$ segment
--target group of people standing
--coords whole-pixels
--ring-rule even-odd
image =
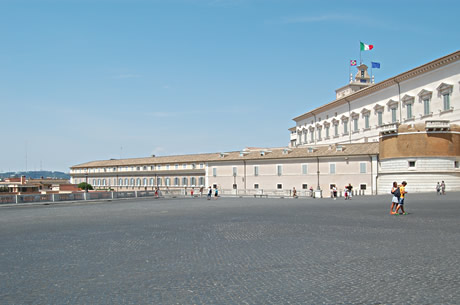
[[[407,194],[407,192],[405,188],[408,182],[404,181],[399,185],[398,186],[397,182],[393,182],[393,186],[391,190],[391,194],[393,195],[392,202],[390,210],[390,214],[395,215],[407,215],[407,214],[404,209],[404,202],[405,194]]]

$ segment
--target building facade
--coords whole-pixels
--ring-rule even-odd
[[[354,81],[336,91],[336,100],[294,118],[296,125],[290,129],[290,147],[338,143],[351,143],[378,142],[380,133],[385,131],[389,124],[391,129],[394,124],[415,124],[422,122],[440,120],[456,124],[460,124],[460,51],[451,54],[376,84],[371,83],[367,71],[367,65],[360,65]]]
[[[119,191],[136,190],[205,188],[214,186],[225,192],[236,194],[257,194],[265,192],[285,194],[294,188],[301,194],[311,189],[321,190],[324,197],[330,196],[330,189],[334,186],[341,190],[350,183],[358,190],[365,194],[388,194],[393,181],[408,181],[407,191],[417,192],[432,191],[438,181],[446,181],[447,190],[460,190],[460,51],[453,53],[378,83],[374,83],[367,73],[367,66],[361,64],[355,77],[345,86],[336,90],[336,100],[294,118],[296,125],[290,129],[290,141],[288,147],[274,148],[247,148],[241,151],[205,154],[94,161],[70,167],[71,183],[86,182],[92,184],[94,188]]]
[[[364,194],[375,194],[377,190],[377,169],[378,143],[360,143],[349,145],[337,145],[303,148],[249,148],[239,151],[222,153],[115,160],[95,161],[73,166],[70,175],[73,183],[88,182],[96,189],[121,191],[142,190],[146,191],[158,188],[162,190],[190,190],[194,188],[196,193],[200,188],[215,187],[226,193],[243,194],[275,193],[287,194],[295,188],[301,194],[307,194],[311,189],[324,191],[324,196],[329,196],[328,192],[334,185],[340,190],[350,183]]]

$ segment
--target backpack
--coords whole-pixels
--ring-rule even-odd
[[[401,192],[399,187],[397,187],[395,191],[393,193],[394,196],[398,198],[402,197],[401,196]]]

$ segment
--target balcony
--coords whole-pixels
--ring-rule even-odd
[[[380,132],[383,134],[394,134],[398,132],[398,127],[399,123],[390,123],[392,124],[387,124],[380,126]]]
[[[293,140],[297,140],[297,133],[292,133],[291,132],[290,137],[291,142]]]
[[[446,131],[450,130],[450,121],[446,120],[432,120],[430,121],[426,121],[425,124],[425,129],[428,131]]]

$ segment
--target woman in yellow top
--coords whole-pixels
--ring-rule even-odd
[[[400,214],[406,215],[408,215],[407,214],[404,209],[403,204],[404,206],[404,201],[405,195],[407,192],[405,191],[405,187],[407,184],[407,182],[405,181],[403,181],[401,186],[400,187],[400,196],[399,203],[395,212],[396,215],[400,209],[402,213]]]

